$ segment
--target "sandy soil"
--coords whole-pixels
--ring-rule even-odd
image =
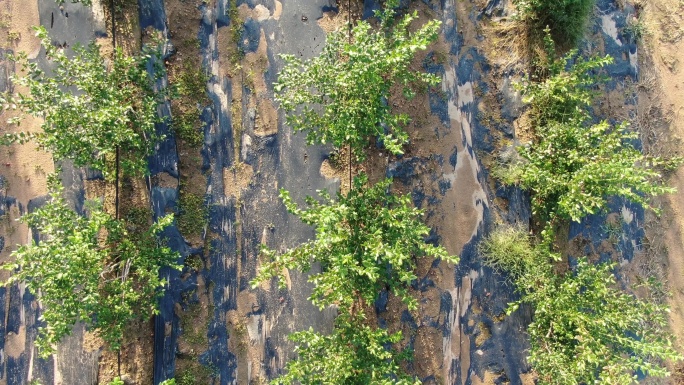
[[[16,145],[0,148],[0,174],[4,180],[3,191],[6,195],[17,199],[19,205],[26,208],[30,199],[47,194],[46,175],[54,171],[54,165],[51,154],[39,150],[32,144]],[[5,27],[0,27],[0,47],[28,53],[30,58],[36,57],[40,49],[40,41],[34,37],[30,26],[39,24],[38,20],[39,16],[37,3],[29,1],[25,3],[7,2],[0,4],[0,18],[7,22]],[[17,244],[25,244],[29,238],[28,228],[15,220],[19,217],[19,210],[17,206],[8,207],[9,215],[2,220],[2,234],[5,238],[5,248],[0,254],[0,259],[5,262]],[[24,131],[35,132],[40,130],[41,120],[26,116],[20,127],[5,124],[10,114],[4,113],[0,121],[0,127],[3,132],[11,132]],[[7,36],[11,33],[18,33],[18,39],[11,39]],[[14,90],[20,92],[25,91],[18,87]]]
[[[638,1],[642,8],[639,16],[647,31],[643,44],[645,52],[640,61],[642,76],[640,91],[640,120],[647,148],[650,152],[667,155],[681,152],[680,142],[684,135],[684,122],[681,118],[681,113],[684,108],[684,73],[681,69],[681,62],[684,58],[684,36],[681,32],[684,28],[684,3],[672,0],[652,0],[648,2]],[[680,167],[669,179],[669,184],[677,188],[677,193],[666,196],[663,200],[664,215],[657,225],[646,233],[656,241],[664,236],[664,248],[659,255],[666,255],[665,266],[667,283],[671,294],[668,301],[671,308],[671,328],[677,339],[677,345],[684,353],[684,178],[684,167]],[[684,376],[674,376],[671,383],[676,384],[684,383]]]

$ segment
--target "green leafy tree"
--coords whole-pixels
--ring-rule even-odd
[[[102,56],[98,45],[92,43],[86,47],[74,46],[74,55],[68,55],[61,49],[53,45],[44,27],[39,26],[36,30],[52,66],[49,71],[40,69],[38,63],[27,59],[26,54],[22,54],[17,58],[27,75],[14,80],[29,90],[27,94],[8,95],[5,105],[44,119],[41,133],[4,134],[3,143],[36,141],[42,149],[52,152],[56,160],[71,159],[78,166],[88,166],[101,171],[110,179],[113,175],[113,157],[118,147],[122,153],[121,166],[124,172],[133,175],[143,175],[147,169],[147,158],[159,138],[155,133],[155,123],[161,121],[156,109],[167,93],[162,90],[155,89],[153,80],[146,69],[156,52],[146,47],[141,55],[126,56],[120,48],[116,49],[110,62]],[[21,122],[19,118],[11,120],[16,123]],[[155,71],[159,77],[163,71]]]
[[[648,196],[672,192],[675,190],[662,184],[660,175],[655,168],[667,164],[662,159],[645,156],[634,145],[639,133],[628,130],[627,123],[614,127],[605,121],[586,128],[579,120],[567,123],[554,123],[536,128],[538,142],[534,146],[520,148],[520,153],[527,162],[524,166],[520,182],[523,187],[533,192],[533,209],[535,214],[547,219],[568,219],[579,222],[584,216],[598,212],[606,207],[608,196],[620,196],[649,208]]]
[[[401,333],[390,334],[386,330],[364,325],[364,319],[346,314],[337,318],[335,327],[331,335],[322,335],[311,330],[291,334],[288,338],[297,344],[295,351],[298,357],[287,364],[287,373],[271,382],[274,385],[311,384],[387,385],[406,385],[421,384],[418,380],[406,375],[400,367],[401,362],[410,357],[410,351],[406,350],[400,352],[393,349],[386,349],[385,345],[397,344],[401,339]]]
[[[531,118],[535,126],[542,126],[552,122],[559,122],[563,123],[578,120],[588,119],[587,107],[590,106],[596,94],[594,87],[600,82],[604,80],[598,73],[601,68],[613,62],[612,56],[586,58],[578,57],[578,50],[573,50],[559,59],[555,58],[556,53],[553,41],[552,42],[547,34],[546,49],[548,58],[541,63],[542,67],[533,79],[527,79],[519,88],[523,93],[523,101],[529,105],[531,110]]]
[[[354,188],[335,202],[326,191],[319,192],[323,203],[307,197],[308,210],[303,210],[293,203],[287,191],[281,190],[281,197],[289,211],[316,228],[316,238],[282,254],[264,247],[262,252],[269,260],[264,264],[253,282],[254,286],[275,276],[280,276],[285,268],[308,272],[314,262],[320,263],[324,271],[310,276],[309,280],[315,285],[310,300],[321,308],[337,304],[340,312],[332,335],[324,336],[310,330],[293,334],[292,340],[300,344],[297,350],[298,358],[288,363],[287,374],[276,380],[273,384],[312,383],[387,384],[395,383],[410,384],[416,382],[403,374],[398,365],[409,353],[383,348],[387,344],[400,342],[401,334],[390,334],[384,330],[363,323],[365,307],[376,299],[381,290],[386,289],[398,296],[412,309],[417,309],[416,300],[409,295],[408,287],[415,278],[416,258],[426,256],[438,257],[453,263],[458,263],[457,257],[449,256],[445,249],[424,242],[430,230],[420,220],[423,212],[412,207],[409,195],[398,196],[387,193],[392,181],[388,179],[369,187],[367,177],[363,174],[354,179]],[[285,284],[281,276],[280,283]]]
[[[68,206],[63,196],[63,189],[56,177],[50,176],[51,199],[42,207],[24,216],[20,219],[41,234],[41,242],[21,246],[13,254],[15,261],[2,267],[14,272],[7,283],[25,282],[29,290],[37,295],[42,307],[41,319],[45,323],[36,342],[42,356],[47,356],[54,352],[55,346],[64,336],[70,334],[72,326],[79,321],[89,325],[114,349],[118,349],[126,322],[137,317],[145,318],[156,312],[156,301],[165,282],[158,275],[160,267],[169,266],[176,267],[177,254],[162,244],[158,238],[159,233],[174,220],[171,215],[162,218],[147,230],[142,226],[115,220],[103,211],[98,203],[88,202],[89,217],[82,217]],[[127,230],[138,226],[136,231]]]
[[[324,267],[323,272],[311,275],[309,279],[314,285],[311,301],[321,308],[335,304],[344,309],[351,309],[360,299],[371,304],[382,289],[388,289],[403,300],[412,310],[417,307],[416,300],[409,295],[408,287],[415,278],[416,258],[425,256],[438,257],[453,263],[459,262],[457,257],[449,256],[444,248],[426,243],[425,239],[430,229],[420,221],[423,211],[412,207],[409,195],[399,196],[387,193],[392,180],[387,179],[369,187],[367,177],[362,174],[354,179],[354,188],[345,196],[339,196],[336,203],[327,192],[321,190],[322,204],[309,196],[306,201],[309,206],[307,210],[300,209],[292,200],[287,191],[281,189],[281,196],[288,211],[300,218],[305,223],[316,227],[316,238],[281,254],[264,247],[262,252],[268,261],[261,267],[253,285],[282,274],[284,269],[297,269],[305,272],[309,271],[313,262],[319,262]],[[285,284],[281,277],[280,283]]]
[[[406,114],[394,114],[388,102],[393,86],[397,84],[403,86],[405,96],[412,97],[411,85],[418,82],[435,84],[439,81],[435,76],[412,71],[410,65],[417,52],[424,49],[437,38],[440,22],[435,20],[430,21],[415,32],[409,32],[409,26],[417,17],[417,13],[408,14],[395,23],[392,9],[378,14],[380,21],[380,29],[375,31],[367,21],[360,21],[352,28],[351,39],[346,32],[338,31],[328,35],[326,44],[321,55],[305,62],[293,55],[281,55],[286,63],[275,86],[276,99],[287,114],[287,123],[296,131],[307,131],[307,143],[332,143],[337,149],[349,144],[359,161],[365,158],[364,150],[371,137],[381,137],[385,148],[395,154],[403,153],[402,146],[408,142],[408,136],[402,127],[410,121]]]

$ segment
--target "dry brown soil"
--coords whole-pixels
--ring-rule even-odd
[[[684,2],[675,0],[654,0],[646,1],[638,0],[639,20],[645,27],[646,33],[641,47],[643,54],[639,62],[641,73],[639,115],[643,137],[647,150],[653,153],[667,155],[682,154],[681,141],[684,136],[684,121],[681,116],[684,111],[684,72],[682,68],[684,61]],[[668,302],[671,307],[671,328],[677,339],[677,346],[684,353],[684,166],[680,168],[668,178],[669,184],[677,188],[677,192],[662,198],[663,215],[652,228],[647,229],[647,235],[654,247],[654,257],[661,257],[654,262],[665,280],[671,294],[668,298]],[[675,384],[684,384],[682,369],[678,368],[670,383]]]

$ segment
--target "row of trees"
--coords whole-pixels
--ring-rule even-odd
[[[19,110],[7,123],[19,125],[25,114],[43,119],[40,132],[6,133],[0,139],[0,145],[33,143],[52,154],[56,161],[69,161],[78,166],[101,172],[108,184],[116,183],[115,215],[99,201],[85,201],[85,216],[76,212],[66,198],[58,175],[48,175],[49,201],[42,207],[22,217],[22,221],[40,234],[40,242],[21,246],[13,253],[14,261],[2,267],[14,273],[6,283],[25,283],[30,291],[38,296],[42,311],[39,319],[43,322],[36,345],[42,358],[55,352],[58,343],[69,334],[76,323],[82,322],[103,339],[109,349],[120,350],[127,324],[134,319],[147,319],[158,311],[158,300],[167,282],[158,275],[162,267],[178,268],[179,254],[166,246],[161,234],[175,220],[172,214],[152,220],[151,209],[137,207],[129,208],[123,219],[119,217],[119,180],[146,176],[149,171],[147,160],[162,137],[157,132],[154,125],[163,121],[158,112],[159,105],[184,92],[183,87],[159,88],[160,81],[166,74],[158,46],[144,46],[139,54],[128,55],[118,46],[110,57],[103,56],[98,45],[93,42],[87,46],[76,45],[70,55],[52,44],[45,28],[37,26],[36,30],[51,66],[45,71],[23,53],[9,59],[20,63],[25,76],[12,78],[13,83],[28,90],[27,94],[9,92],[1,97],[5,110]],[[182,123],[173,125],[177,135],[189,135]],[[123,385],[124,381],[117,376],[107,385]],[[88,6],[92,5],[92,0],[70,0]],[[159,385],[175,385],[175,379],[168,379]],[[66,0],[55,0],[61,6]]]
[[[14,261],[2,266],[13,273],[8,283],[24,282],[40,302],[42,326],[36,344],[42,357],[54,353],[58,342],[69,333],[76,322],[83,322],[113,349],[119,349],[127,322],[136,318],[145,319],[157,311],[157,300],[165,283],[159,276],[159,269],[166,266],[177,267],[178,254],[165,246],[159,234],[174,221],[172,214],[159,218],[153,224],[149,207],[136,216],[133,210],[123,219],[109,213],[100,201],[85,202],[85,217],[73,209],[73,204],[66,201],[63,187],[57,175],[51,175],[48,183],[50,198],[44,206],[22,217],[22,221],[40,234],[40,242],[21,246],[13,253]],[[40,148],[51,153],[56,161],[71,161],[75,165],[101,171],[109,184],[122,178],[140,177],[148,172],[147,159],[160,137],[154,129],[159,120],[158,107],[169,94],[165,90],[156,88],[157,80],[164,74],[162,66],[151,73],[147,69],[159,61],[159,50],[155,47],[145,47],[140,54],[128,56],[118,47],[110,57],[104,57],[96,44],[75,47],[70,55],[52,44],[45,28],[37,26],[36,31],[48,59],[49,69],[42,69],[23,54],[11,58],[21,65],[24,76],[12,78],[13,84],[22,86],[25,92],[7,92],[1,101],[6,112],[13,115],[9,122],[19,125],[23,116],[32,115],[43,120],[40,132],[5,133],[2,137],[3,144],[34,143]]]
[[[288,211],[316,229],[315,239],[281,254],[264,247],[261,255],[265,259],[253,283],[254,287],[292,268],[309,273],[313,263],[319,263],[323,271],[308,276],[314,286],[310,301],[321,309],[335,307],[338,313],[332,333],[327,336],[313,330],[296,332],[289,337],[297,344],[297,357],[287,364],[287,372],[272,383],[277,384],[315,384],[320,383],[351,384],[417,384],[421,381],[403,372],[401,362],[410,358],[410,351],[395,348],[402,339],[401,332],[393,333],[379,327],[368,317],[379,294],[386,290],[399,297],[411,309],[417,309],[417,301],[409,293],[410,284],[415,278],[416,258],[435,257],[457,264],[458,258],[447,253],[445,249],[425,242],[430,229],[420,221],[423,211],[412,207],[409,195],[393,195],[389,178],[372,185],[362,173],[355,178],[349,192],[334,199],[326,191],[320,191],[321,202],[308,196],[306,210],[295,204],[287,191],[281,189],[281,197]],[[338,148],[348,147],[358,160],[365,159],[367,146],[373,138],[380,137],[389,152],[400,155],[409,138],[402,127],[408,122],[408,116],[395,114],[387,103],[392,86],[398,83],[405,87],[405,95],[410,97],[410,86],[416,82],[434,84],[438,81],[434,76],[410,71],[409,66],[418,50],[424,50],[437,36],[440,22],[430,21],[415,32],[409,32],[409,25],[418,17],[415,13],[396,18],[393,9],[396,5],[389,1],[384,11],[376,13],[380,25],[377,31],[365,20],[357,23],[346,32],[331,33],[321,55],[308,61],[285,55],[286,64],[275,87],[276,98],[288,114],[287,121],[295,131],[306,130],[309,143],[331,143]]]
[[[609,197],[621,197],[648,208],[650,197],[674,191],[662,183],[661,171],[681,164],[679,159],[663,159],[643,155],[635,145],[639,135],[625,123],[613,125],[607,121],[595,122],[589,114],[600,69],[613,61],[610,57],[581,58],[574,50],[559,58],[555,50],[556,45],[566,46],[574,43],[582,34],[593,3],[586,0],[517,0],[516,4],[533,35],[542,36],[540,43],[545,49],[545,55],[535,58],[536,72],[519,87],[527,103],[535,136],[532,143],[518,148],[519,157],[514,157],[497,172],[506,184],[517,184],[531,193],[533,216],[537,228],[530,236],[524,228],[500,227],[481,243],[480,250],[485,262],[508,276],[522,297],[510,305],[508,313],[514,312],[522,303],[531,306],[534,312],[533,321],[528,327],[531,347],[529,360],[543,385],[610,384],[634,384],[640,374],[661,377],[669,375],[662,360],[682,360],[682,356],[674,349],[668,326],[667,307],[621,291],[615,278],[616,264],[593,265],[583,256],[569,272],[558,268],[564,257],[555,246],[568,241],[559,237],[558,229],[606,209]],[[539,30],[546,25],[553,25],[552,29]]]

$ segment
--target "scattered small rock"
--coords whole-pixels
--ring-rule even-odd
[[[122,380],[125,385],[135,385],[135,381],[131,378],[131,376],[127,374],[123,374],[121,377],[121,382]]]

